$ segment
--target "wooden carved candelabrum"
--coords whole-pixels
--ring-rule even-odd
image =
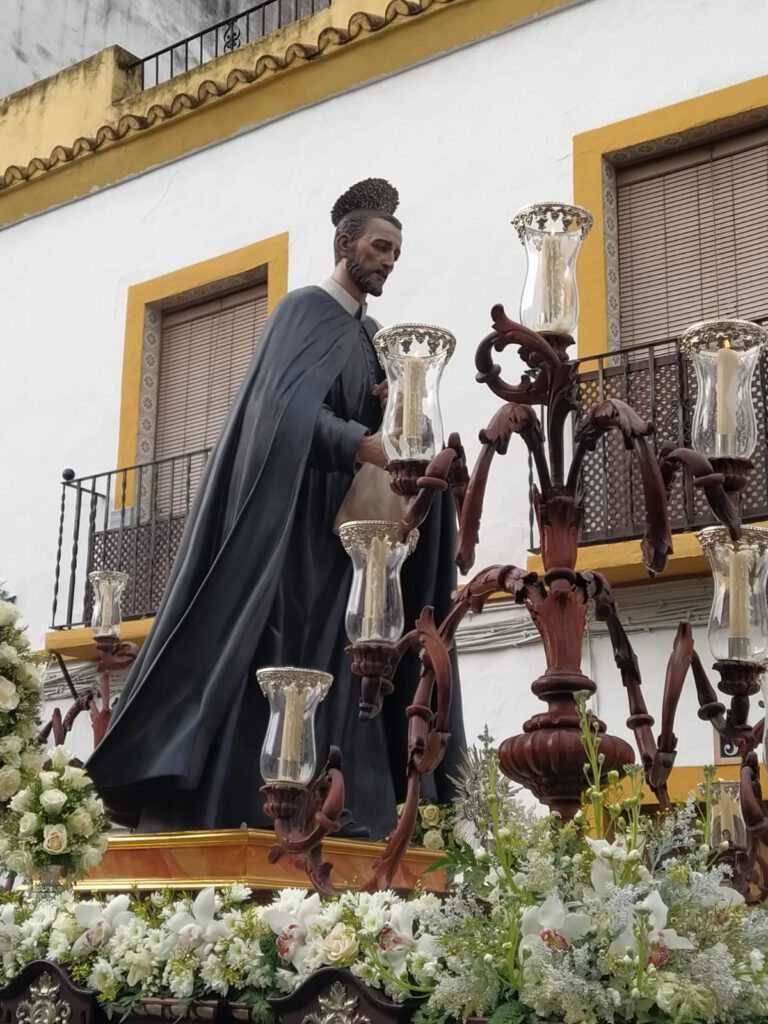
[[[675,713],[686,675],[692,669],[702,718],[742,750],[741,803],[745,821],[743,847],[732,841],[728,854],[734,868],[733,883],[751,899],[768,893],[768,866],[759,859],[758,840],[768,834],[754,752],[765,730],[748,724],[749,699],[758,692],[768,645],[768,531],[740,526],[738,497],[749,473],[757,433],[749,383],[767,332],[745,321],[711,321],[693,326],[683,337],[699,383],[692,449],[653,447],[654,426],[619,399],[608,399],[586,411],[582,408],[578,367],[568,356],[579,310],[574,263],[593,220],[585,209],[560,203],[540,203],[520,211],[513,222],[529,256],[519,324],[509,319],[500,304],[491,311],[493,331],[481,341],[475,355],[477,376],[503,403],[480,435],[480,450],[470,476],[458,434],[443,442],[437,384],[454,342],[448,331],[422,325],[399,325],[380,332],[374,341],[387,374],[390,391],[382,434],[393,489],[402,499],[401,523],[350,523],[341,536],[355,567],[347,620],[353,671],[361,678],[360,718],[374,718],[397,683],[396,667],[408,648],[421,653],[421,679],[408,710],[407,796],[404,812],[368,887],[387,887],[411,837],[417,814],[421,775],[438,766],[450,737],[451,655],[458,626],[468,611],[480,612],[491,593],[504,592],[527,608],[542,639],[547,668],[530,686],[547,708],[524,723],[520,734],[502,741],[499,752],[501,770],[566,819],[579,809],[585,784],[583,749],[575,694],[596,691],[580,664],[588,610],[607,625],[630,710],[627,726],[633,731],[648,785],[663,806],[670,806],[666,784],[676,756]],[[681,470],[704,494],[721,525],[701,534],[717,583],[709,636],[728,709],[720,702],[693,647],[690,624],[680,625],[667,671],[659,736],[643,697],[638,662],[619,619],[611,587],[601,573],[577,571],[578,543],[583,514],[581,483],[583,461],[607,433],[616,431],[636,458],[645,499],[646,531],[640,547],[649,573],[662,573],[673,548],[667,506],[675,474]],[[508,564],[484,568],[459,590],[443,623],[435,624],[432,608],[425,608],[414,628],[404,634],[398,570],[411,550],[437,492],[452,489],[459,517],[455,562],[465,575],[473,567],[487,481],[494,458],[506,453],[514,434],[526,445],[537,477],[531,493],[541,545],[542,576]],[[289,799],[276,783],[265,786],[279,841],[275,854],[299,854],[316,885],[330,892],[329,865],[322,865],[318,854],[321,837],[336,828],[344,797],[340,753],[334,750],[326,768]],[[631,747],[596,719],[604,771],[622,771],[635,758]],[[518,384],[508,384],[493,356],[513,345],[527,368]]]

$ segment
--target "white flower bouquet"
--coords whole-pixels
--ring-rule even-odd
[[[539,815],[499,791],[496,755],[486,750],[485,771],[466,781],[464,789],[476,827],[474,844],[449,855],[455,873],[463,875],[463,888],[446,904],[435,936],[446,962],[422,1012],[431,1022],[488,1015],[495,1024],[520,1024],[543,1020],[567,1024],[751,1022],[768,1020],[768,911],[762,906],[747,907],[743,897],[728,885],[727,849],[711,849],[711,823],[694,798],[670,813],[642,814],[642,771],[631,765],[623,785],[615,772],[602,777],[599,743],[581,706],[589,785],[582,810],[574,823]]]
[[[26,780],[38,772],[43,764],[36,738],[41,708],[41,681],[36,658],[32,653],[24,630],[18,625],[20,614],[15,604],[8,600],[8,593],[0,587],[0,809],[22,788]]]
[[[269,1000],[295,991],[315,970],[328,965],[345,967],[398,1002],[430,991],[441,968],[437,943],[430,931],[441,913],[441,901],[431,894],[405,899],[391,893],[347,893],[337,899],[324,900],[301,889],[282,890],[268,907],[251,902],[249,889],[236,885],[222,890],[204,889],[195,897],[180,897],[168,891],[145,897],[119,895],[107,900],[78,900],[70,890],[54,898],[20,899],[14,895],[0,908],[0,981],[7,982],[33,959],[46,958],[59,961],[76,983],[93,988],[110,1015],[126,1016],[140,1000],[172,999],[179,1013],[191,1002],[223,998],[248,1005],[255,1020],[273,1020]]]
[[[56,746],[48,755],[42,767],[11,799],[0,830],[0,857],[6,868],[31,879],[39,870],[54,867],[59,868],[62,875],[73,880],[85,874],[99,863],[106,847],[105,831],[107,824],[103,805],[88,774],[64,746]]]

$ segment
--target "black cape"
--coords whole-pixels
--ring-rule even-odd
[[[358,717],[359,679],[350,673],[343,619],[351,578],[351,563],[331,525],[352,481],[360,438],[379,429],[382,411],[370,388],[383,377],[370,341],[374,322],[357,320],[320,287],[309,287],[289,293],[272,314],[206,470],[156,619],[132,669],[105,737],[87,766],[114,819],[147,831],[272,826],[263,812],[259,756],[268,718],[268,705],[255,680],[256,668],[291,665],[332,672],[335,680],[317,715],[318,756],[321,765],[331,742],[343,748],[347,805],[357,823],[369,827],[372,839],[385,836],[395,824],[395,804],[404,797],[407,725],[404,713],[418,680],[418,659],[409,653],[398,670],[395,689],[378,718],[364,723]],[[446,613],[455,580],[453,561],[455,518],[449,494],[437,498],[402,574],[407,628],[413,624],[424,604],[435,604],[437,621]],[[453,740],[436,776],[425,780],[425,796],[448,800],[464,736],[457,674],[452,708]]]

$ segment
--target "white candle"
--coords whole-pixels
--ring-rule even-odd
[[[737,352],[731,348],[727,338],[723,347],[718,350],[716,389],[716,430],[718,435],[734,435],[736,427],[737,389],[737,370],[739,358]],[[723,451],[724,456],[731,453]]]
[[[409,448],[413,445],[421,447],[422,429],[423,401],[426,366],[423,360],[418,357],[410,356],[405,358],[404,373],[403,430],[403,434]]]
[[[750,620],[750,576],[751,554],[749,550],[742,550],[736,549],[731,552],[729,565],[730,613],[729,634],[731,638],[748,638],[750,634],[749,626]]]
[[[734,823],[735,819],[734,810],[735,802],[729,790],[725,785],[721,784],[717,802],[714,809],[715,816],[720,818],[721,840],[725,839],[732,843],[734,842]]]
[[[363,617],[360,640],[383,639],[386,585],[386,569],[388,546],[384,538],[374,537],[371,541],[368,551],[365,586]]]
[[[570,288],[566,287],[567,263],[562,252],[560,242],[554,234],[546,233],[542,242],[542,267],[541,328],[545,330],[556,330],[562,320],[570,317]]]
[[[285,709],[281,741],[280,759],[298,765],[301,755],[301,747],[305,701],[304,691],[292,685],[285,689]]]

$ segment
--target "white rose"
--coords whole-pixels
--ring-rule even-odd
[[[358,953],[359,945],[355,932],[342,922],[337,922],[322,942],[322,948],[324,963],[331,964],[350,963]]]
[[[444,841],[440,832],[433,829],[425,832],[422,842],[424,847],[429,850],[436,851],[444,849]]]
[[[12,625],[19,619],[20,613],[13,603],[2,600],[0,600],[0,628]]]
[[[15,767],[20,767],[21,762],[20,755],[22,749],[24,745],[22,738],[16,735],[9,735],[0,740],[0,759],[7,764],[11,764]]]
[[[4,676],[0,676],[0,711],[8,712],[13,710],[18,706],[20,699],[17,688],[12,681]]]
[[[61,911],[55,919],[52,926],[54,930],[59,932],[64,935],[70,945],[82,934],[83,929],[78,923],[74,915],[66,911]]]
[[[101,861],[105,852],[95,845],[86,847],[83,851],[80,860],[83,871],[87,872],[96,867]]]
[[[69,816],[67,820],[67,825],[71,833],[77,835],[90,836],[94,830],[94,824],[92,818],[84,808],[78,807]]]
[[[21,774],[18,769],[9,765],[0,768],[0,801],[9,801],[17,792],[21,784]]]
[[[65,853],[68,847],[68,838],[66,828],[60,824],[44,825],[42,847],[45,852],[53,855],[57,855]]]
[[[67,765],[64,769],[61,777],[63,783],[70,786],[74,789],[79,790],[87,787],[91,781],[85,770],[81,768],[71,765]]]
[[[43,790],[48,790],[57,787],[59,783],[59,774],[54,771],[50,771],[46,770],[39,773],[39,777],[41,784]]]
[[[38,815],[30,811],[22,813],[18,827],[20,836],[27,836],[31,835],[37,830],[40,825],[40,819]]]
[[[21,754],[20,763],[22,770],[26,773],[38,775],[41,771],[43,762],[42,755],[37,749],[27,749]]]
[[[50,761],[54,767],[64,768],[69,765],[73,758],[71,751],[63,745],[57,745],[49,754]]]
[[[29,878],[33,871],[33,865],[29,856],[21,851],[18,850],[8,853],[5,860],[6,869]]]
[[[433,804],[428,804],[423,806],[419,809],[419,813],[422,823],[427,826],[433,826],[438,824],[440,819],[440,808]]]
[[[51,814],[56,814],[60,812],[64,806],[67,800],[67,795],[61,789],[47,789],[42,791],[39,798],[40,804],[45,812]]]
[[[17,666],[20,662],[21,658],[16,648],[9,644],[5,643],[0,644],[0,665],[11,666]]]
[[[18,683],[27,689],[34,690],[39,690],[41,685],[41,677],[39,672],[33,664],[28,662],[23,662],[17,667],[16,676]]]
[[[24,788],[14,795],[10,801],[9,804],[10,809],[16,812],[21,812],[29,809],[31,802],[31,794],[29,788]]]

